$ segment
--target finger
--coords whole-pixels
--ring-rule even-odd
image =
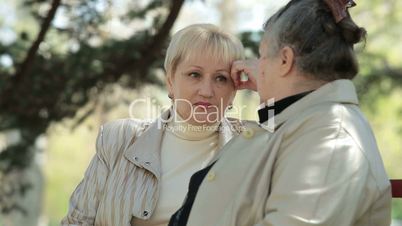
[[[246,89],[250,89],[250,85],[253,85],[248,81],[243,81],[245,82],[240,82],[238,86],[237,87],[238,90]]]
[[[243,61],[234,61],[231,68],[231,76],[232,78],[235,82],[237,85],[240,81],[240,76],[242,71],[243,73],[245,66]]]

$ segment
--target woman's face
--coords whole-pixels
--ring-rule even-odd
[[[268,56],[269,40],[266,38],[261,41],[259,52],[259,56],[260,54],[259,61],[257,81],[257,90],[262,101],[266,101],[271,98],[275,97],[275,93],[277,88],[279,88],[279,84],[277,82],[277,78],[279,73],[281,62],[280,58],[277,56]]]
[[[194,125],[212,124],[220,121],[228,105],[232,103],[235,95],[235,91],[234,84],[230,76],[231,63],[226,63],[218,60],[214,60],[211,56],[199,56],[185,61],[179,62],[173,75],[168,76],[167,86],[169,91],[172,95],[176,109],[179,115],[187,122]]]

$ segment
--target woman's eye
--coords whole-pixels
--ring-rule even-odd
[[[228,80],[226,76],[222,75],[218,75],[216,78],[216,81],[221,82],[226,82]]]
[[[196,78],[200,77],[200,74],[197,72],[191,72],[187,75],[194,78]]]

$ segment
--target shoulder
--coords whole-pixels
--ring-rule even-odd
[[[144,130],[149,126],[151,122],[147,120],[142,120],[136,119],[127,118],[123,119],[119,119],[111,121],[106,123],[101,126],[99,131],[96,143],[96,147],[97,153],[109,167],[112,167],[117,158],[121,155],[126,147],[132,142],[136,135]]]
[[[331,130],[335,134],[345,127],[345,122],[350,120],[351,118],[355,118],[351,121],[361,117],[361,114],[359,114],[359,109],[355,107],[357,106],[339,103],[326,103],[324,104],[318,105],[305,110],[290,118],[281,126],[281,130],[287,134],[295,134],[295,132],[305,133],[307,131],[313,131],[322,129]]]
[[[334,156],[343,156],[346,161],[354,161],[356,166],[356,162],[371,167],[380,167],[382,162],[373,132],[370,125],[357,105],[352,104],[334,103],[327,103],[302,112],[298,115],[284,123],[281,133],[283,142],[288,143],[293,142],[302,147],[307,147],[311,148],[316,147],[320,150],[329,149]]]
[[[366,145],[362,144],[368,142],[372,145],[376,145],[371,142],[375,140],[371,127],[364,115],[358,106],[353,104],[333,103],[327,103],[307,110],[303,112],[293,120],[290,120],[289,126],[290,130],[295,130],[300,129],[303,133],[307,131],[322,130],[331,131],[335,138],[344,135],[344,136],[352,139],[354,144],[360,148]]]
[[[383,191],[387,189],[389,183],[375,139],[369,123],[358,106],[354,104],[334,103],[326,103],[305,110],[286,121],[277,131],[281,144],[280,154],[283,156],[292,156],[295,162],[299,162],[303,159],[321,160],[316,165],[320,162],[332,164],[334,169],[343,169],[339,172],[349,172],[350,174],[357,173],[366,175],[367,183],[371,182],[375,186],[379,186],[372,189]]]
[[[136,131],[137,131],[148,126],[151,122],[147,120],[142,120],[136,119],[127,118],[123,119],[119,119],[108,122],[102,125],[100,131],[102,136],[107,137],[119,135],[122,135],[123,137],[135,135]]]
[[[282,144],[283,147],[291,147],[282,149],[283,153],[294,152],[299,152],[304,154],[304,152],[314,153],[313,149],[319,152],[325,150],[327,151],[324,153],[331,153],[335,155],[341,155],[350,160],[355,159],[359,159],[364,161],[364,157],[361,146],[356,141],[355,136],[348,132],[351,127],[355,127],[355,122],[359,116],[357,113],[352,110],[354,107],[349,105],[334,103],[328,103],[305,110],[290,118],[279,127],[275,134]],[[365,142],[371,142],[371,138]]]

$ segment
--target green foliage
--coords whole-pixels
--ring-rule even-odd
[[[21,30],[18,38],[11,43],[0,43],[0,56],[6,56],[12,59],[12,65],[0,65],[0,131],[18,130],[22,134],[20,143],[8,147],[0,152],[0,174],[6,175],[14,170],[18,170],[27,166],[32,160],[34,142],[39,135],[45,133],[50,124],[76,115],[77,111],[89,102],[95,103],[84,117],[88,116],[96,106],[99,95],[108,84],[119,83],[126,87],[135,88],[144,83],[153,83],[158,81],[154,76],[154,70],[160,67],[162,51],[171,28],[184,0],[164,1],[155,0],[144,6],[141,15],[135,15],[131,12],[140,10],[137,6],[127,10],[126,14],[121,16],[136,20],[143,20],[144,16],[153,21],[151,25],[135,32],[128,38],[124,39],[106,34],[102,27],[109,20],[107,12],[111,6],[100,0],[76,1],[65,1],[60,5],[58,0],[49,1],[37,0],[26,0],[21,2],[41,26],[38,38],[30,37],[31,31]],[[46,26],[46,22],[52,22],[52,10],[57,10],[70,22],[63,24],[50,24],[49,31]],[[46,34],[53,39],[40,40],[40,34]],[[12,200],[12,196],[2,197],[6,194],[0,194],[1,198]],[[41,43],[37,51],[34,47],[37,42]],[[6,176],[0,178],[2,186]],[[43,8],[51,8],[44,12]]]

